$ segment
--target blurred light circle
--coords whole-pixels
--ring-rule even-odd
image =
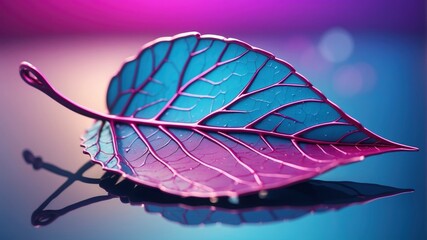
[[[354,46],[352,37],[349,32],[344,29],[340,28],[334,28],[327,31],[322,37],[319,44],[319,50],[323,57],[327,60],[333,62],[341,62],[347,59],[352,53]]]
[[[376,80],[376,75],[374,69],[369,65],[365,63],[356,64],[345,66],[339,69],[335,74],[333,78],[333,82],[334,90],[339,94],[343,96],[351,97],[361,93],[366,92],[374,88]]]

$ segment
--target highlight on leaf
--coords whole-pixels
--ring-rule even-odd
[[[183,196],[210,197],[239,195],[284,186],[312,178],[337,166],[362,160],[365,156],[400,150],[417,150],[415,148],[392,142],[373,133],[345,113],[329,100],[289,64],[269,53],[236,39],[229,39],[214,35],[202,35],[193,32],[158,39],[145,45],[139,54],[132,60],[128,61],[112,79],[107,92],[107,106],[110,114],[103,114],[85,108],[60,95],[30,63],[21,63],[20,76],[29,84],[44,92],[69,109],[97,120],[84,135],[81,144],[94,161],[102,165],[104,169],[122,174],[134,182],[158,188],[166,192]]]

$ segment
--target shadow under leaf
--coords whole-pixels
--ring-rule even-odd
[[[34,170],[43,169],[64,177],[68,179],[32,213],[31,221],[34,226],[42,226],[50,224],[59,217],[73,210],[95,203],[115,198],[119,198],[121,202],[133,205],[143,206],[146,211],[152,213],[160,213],[162,217],[171,221],[186,225],[194,225],[218,223],[237,225],[248,223],[265,223],[296,219],[310,213],[319,213],[332,210],[337,210],[355,204],[361,204],[385,197],[414,191],[409,189],[402,189],[374,184],[343,181],[331,181],[311,180],[290,186],[232,198],[227,197],[207,198],[183,197],[166,193],[158,189],[136,184],[129,180],[123,179],[118,174],[107,172],[100,178],[89,178],[82,175],[94,165],[91,161],[86,163],[74,173],[67,171],[49,163],[44,162],[41,157],[36,157],[28,150],[23,150],[23,156],[25,161],[33,166]],[[77,181],[89,184],[97,184],[106,191],[106,195],[91,197],[57,210],[46,210],[47,206],[66,189]]]

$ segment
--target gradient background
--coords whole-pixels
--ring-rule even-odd
[[[426,55],[426,5],[424,1],[387,0],[379,1],[362,0],[354,1],[331,0],[327,1],[209,1],[119,1],[47,1],[0,0],[0,131],[2,135],[0,147],[2,172],[0,182],[0,239],[92,239],[96,238],[157,239],[426,239]],[[168,36],[187,31],[197,31],[237,38],[271,52],[290,63],[330,99],[372,131],[386,138],[420,148],[419,152],[390,153],[371,157],[360,163],[344,166],[322,175],[319,179],[374,183],[403,188],[414,188],[415,192],[329,212],[305,216],[294,221],[258,225],[252,224],[235,227],[220,224],[196,227],[183,226],[145,212],[142,208],[121,204],[118,199],[89,206],[69,213],[44,228],[33,228],[30,223],[31,214],[65,179],[43,171],[36,172],[24,162],[21,153],[26,147],[45,160],[71,171],[78,169],[88,158],[79,146],[79,137],[93,121],[67,110],[36,90],[24,84],[18,74],[19,63],[24,60],[31,62],[66,96],[92,109],[106,112],[105,95],[109,80],[119,69],[125,58],[136,54],[144,43],[161,36]],[[105,192],[95,185],[75,184],[49,206],[54,209]],[[100,176],[99,168],[91,175]]]

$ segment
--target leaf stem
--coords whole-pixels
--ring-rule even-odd
[[[272,132],[254,128],[245,128],[235,127],[235,128],[205,125],[198,123],[168,122],[161,121],[155,118],[149,119],[131,117],[105,114],[93,111],[72,101],[61,94],[56,89],[55,90],[45,78],[34,66],[27,62],[22,62],[19,68],[20,76],[27,84],[43,92],[62,105],[75,112],[90,118],[111,122],[111,121],[132,124],[144,124],[158,127],[164,125],[171,127],[186,128],[186,129],[208,131],[245,132],[255,134],[266,134],[273,136],[309,143],[322,144],[338,144],[335,142],[327,142],[318,140],[308,139],[298,136],[298,134],[288,134],[276,132]],[[369,136],[381,140],[379,145],[394,148],[393,150],[404,150],[411,151],[418,150],[417,148],[404,145],[393,142],[380,137],[374,134],[362,126],[354,120],[353,124],[357,123],[364,132],[369,134]],[[339,143],[342,145],[350,145],[352,144]],[[343,112],[342,115],[346,115]]]
[[[110,120],[111,118],[109,115],[103,114],[86,108],[74,102],[61,94],[55,89],[54,89],[42,74],[34,66],[27,62],[22,62],[19,68],[19,72],[21,77],[26,83],[35,88],[43,92],[50,97],[62,105],[71,110],[82,115],[86,116],[90,118],[101,120]]]

